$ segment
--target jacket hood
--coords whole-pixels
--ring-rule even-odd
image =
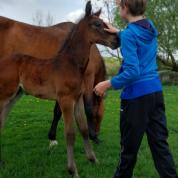
[[[146,43],[151,43],[153,39],[155,39],[158,35],[157,31],[155,27],[151,21],[146,19],[142,19],[144,20],[140,20],[135,22],[129,23],[128,28],[142,41]]]

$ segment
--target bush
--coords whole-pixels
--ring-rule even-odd
[[[160,77],[161,80],[163,84],[173,84],[174,86],[174,84],[178,85],[178,72],[174,72],[169,70],[161,70],[163,71],[159,71]]]
[[[105,62],[107,74],[108,78],[109,77],[113,76],[117,74],[121,65],[120,61],[118,59],[110,58],[105,58],[104,62]]]

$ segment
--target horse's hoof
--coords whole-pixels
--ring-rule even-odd
[[[98,137],[99,136],[92,136],[90,135],[89,137],[91,141],[94,141],[92,142],[98,145],[102,142]]]
[[[93,142],[94,143],[98,145],[102,143],[102,140],[101,140],[97,137],[92,140]]]
[[[53,148],[58,145],[58,144],[57,140],[50,140],[49,147],[49,149]]]

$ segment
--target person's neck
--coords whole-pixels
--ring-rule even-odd
[[[141,20],[145,18],[143,15],[139,16],[131,16],[130,14],[130,17],[129,15],[127,19],[129,23],[135,22]]]

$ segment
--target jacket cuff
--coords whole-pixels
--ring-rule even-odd
[[[113,89],[118,90],[116,89],[121,89],[122,87],[122,85],[121,87],[115,78],[114,76],[110,81]]]

